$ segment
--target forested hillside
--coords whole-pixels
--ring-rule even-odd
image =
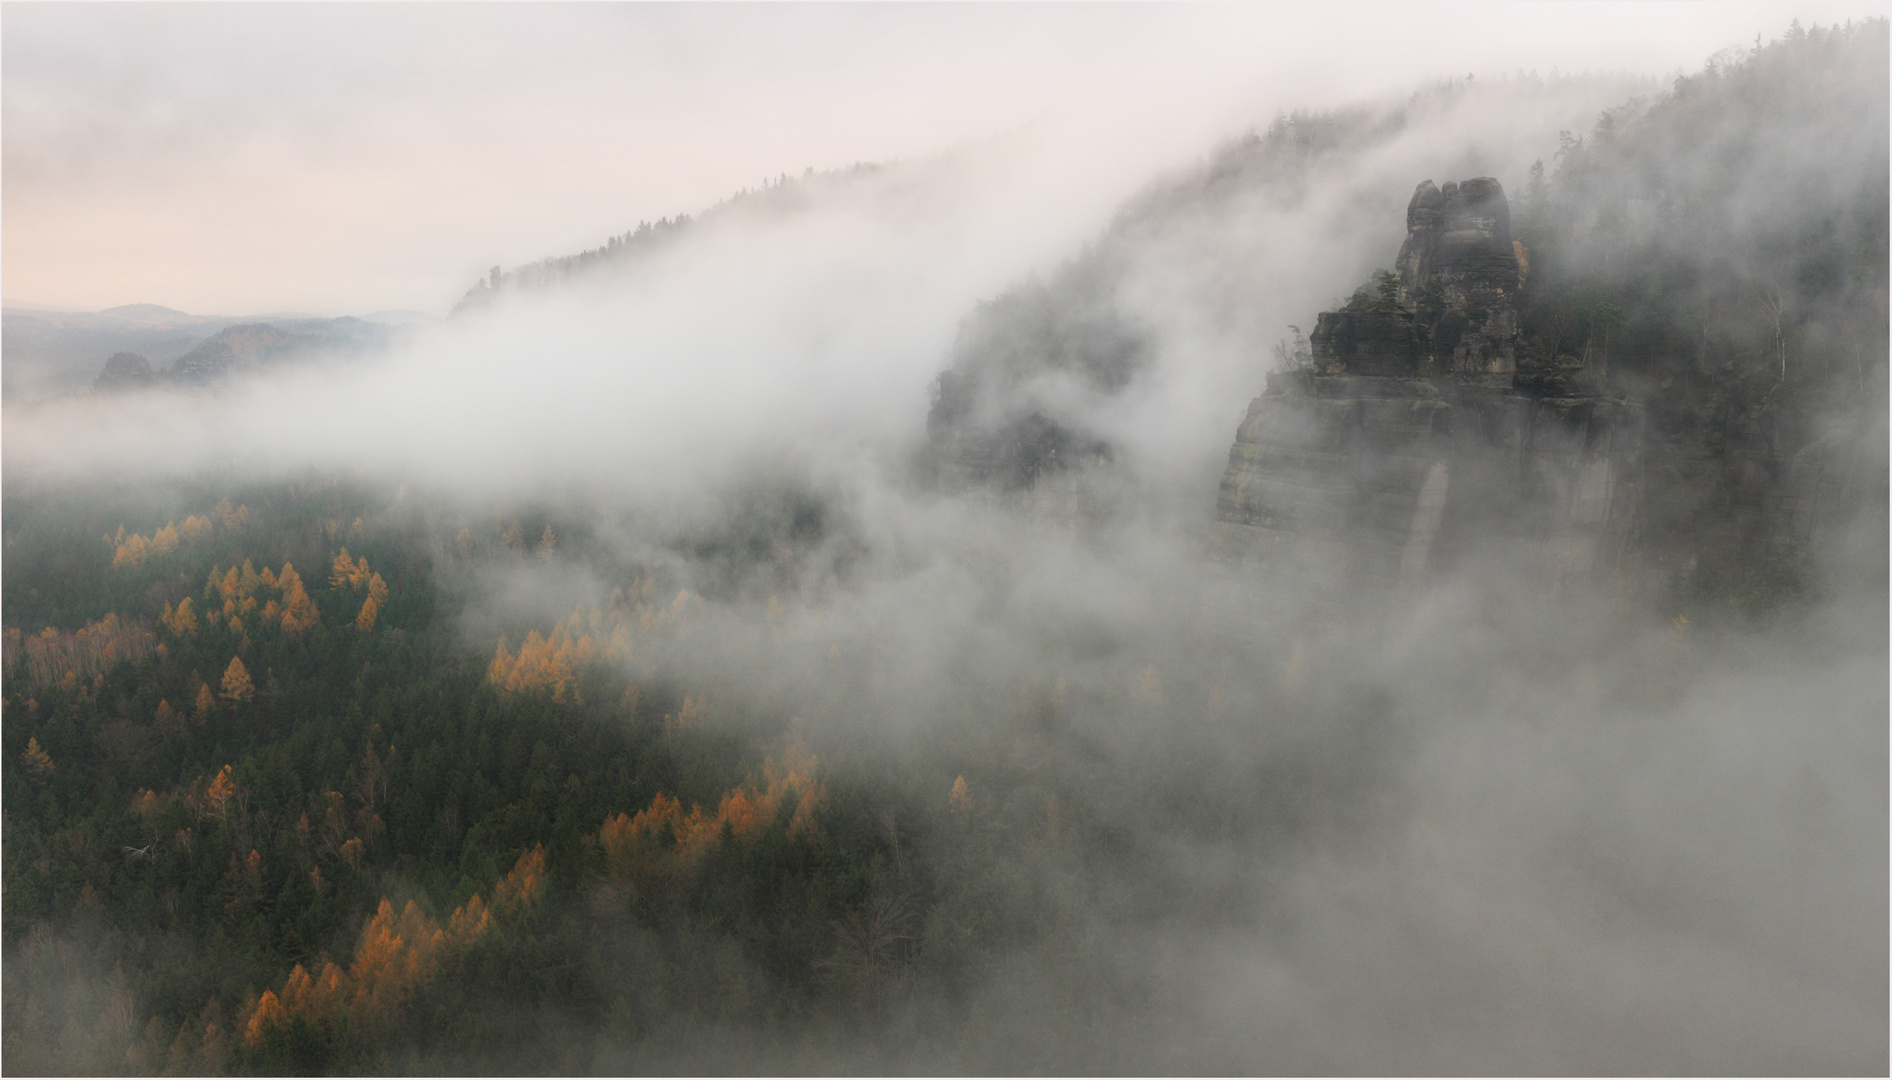
[[[1527,180],[1518,236],[1531,253],[1522,324],[1537,358],[1579,369],[1642,404],[1648,418],[1644,468],[1649,479],[1639,538],[1655,557],[1685,574],[1685,592],[1733,594],[1758,604],[1818,585],[1815,547],[1825,531],[1863,511],[1883,519],[1886,481],[1887,177],[1886,101],[1868,88],[1887,83],[1885,26],[1874,24],[1793,32],[1746,57],[1680,80],[1661,100],[1608,112],[1586,136],[1565,135],[1556,161]]]
[[[1152,742],[1139,769],[1100,784],[1097,736],[1068,728],[1072,712],[1152,718],[1175,708],[1227,713],[1226,689],[1118,660],[1102,686],[1057,676],[964,689],[965,718],[907,754],[843,739],[882,660],[839,637],[821,660],[829,686],[805,717],[745,707],[740,682],[667,680],[656,656],[738,602],[679,586],[680,565],[618,565],[558,517],[442,522],[407,495],[324,481],[237,490],[177,520],[107,518],[128,495],[8,496],[8,626],[6,649],[7,1055],[12,1069],[91,1072],[580,1071],[742,1061],[763,1045],[872,1070],[910,1061],[1000,1062],[954,1042],[965,999],[1021,948],[1090,1009],[1144,991],[1115,973],[1065,891],[1100,874],[1128,883],[1159,873],[1131,818],[1203,811],[1181,759]],[[462,638],[444,582],[470,572],[518,572],[581,562],[616,576],[611,594],[551,625],[518,625],[477,651]],[[1192,827],[1268,841],[1290,836],[1373,766],[1298,750],[1256,766],[1275,779]],[[788,593],[748,609],[779,637],[820,619]],[[800,559],[822,538],[788,515],[771,557]],[[693,537],[687,549],[710,562],[734,537]]]
[[[1680,595],[1768,607],[1815,587],[1816,533],[1862,512],[1884,514],[1887,179],[1885,28],[1877,23],[1793,32],[1596,116],[1592,129],[1556,133],[1556,154],[1509,178],[1510,228],[1519,245],[1517,386],[1552,397],[1595,392],[1631,404],[1646,427],[1633,477],[1643,485],[1623,569],[1669,604]],[[1246,205],[1307,203],[1327,171],[1421,127],[1428,108],[1465,90],[1446,86],[1391,109],[1280,116],[1265,132],[1221,148],[1200,172],[1161,183],[1123,210],[1106,238],[1043,283],[1027,283],[970,314],[934,396],[929,463],[948,484],[1023,489],[1113,460],[1125,447],[1098,428],[1153,379],[1166,343],[1135,294],[1133,278],[1208,219],[1241,220]],[[1248,346],[1283,370],[1307,364],[1314,310]],[[1232,242],[1180,270],[1208,279],[1236,277]],[[1399,244],[1399,219],[1387,213],[1375,243],[1386,268]],[[1378,277],[1360,286],[1347,306],[1373,308]]]

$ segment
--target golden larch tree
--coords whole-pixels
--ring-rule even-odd
[[[191,598],[185,597],[174,609],[167,603],[160,618],[160,623],[176,637],[186,637],[195,632],[199,624],[198,618],[193,608]]]
[[[244,1039],[246,1044],[253,1047],[259,1044],[268,1030],[272,1027],[286,1024],[289,1018],[274,991],[265,990],[258,1002],[246,1026]]]
[[[43,779],[51,774],[55,768],[53,760],[43,749],[35,736],[29,738],[28,746],[22,756],[23,763],[29,772],[37,778]]]
[[[313,628],[319,620],[319,613],[292,564],[286,561],[283,569],[276,577],[276,586],[282,591],[283,597],[281,622],[285,630],[294,633]]]
[[[254,693],[253,681],[239,657],[234,656],[226,669],[221,682],[222,697],[235,702],[244,702],[250,700]]]
[[[356,583],[356,567],[345,545],[333,561],[330,582],[331,588],[352,588]]]
[[[142,562],[148,551],[148,541],[142,536],[135,535],[115,548],[113,567],[136,566]]]
[[[229,801],[237,793],[231,766],[225,765],[210,782],[205,790],[203,801],[206,816],[219,821],[225,818]]]
[[[248,516],[247,506],[233,506],[228,498],[223,498],[214,511],[227,530],[239,530],[247,524]]]
[[[365,633],[372,631],[378,617],[379,606],[372,595],[366,598],[360,611],[355,621],[356,628]]]

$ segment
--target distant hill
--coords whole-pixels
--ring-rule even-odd
[[[98,312],[65,312],[9,306],[0,312],[0,357],[4,357],[4,393],[8,398],[49,396],[78,392],[90,384],[106,357],[120,352],[138,354],[158,366],[180,357],[222,327],[245,320],[222,316],[197,316],[152,304],[132,304]]]
[[[97,314],[129,319],[189,319],[193,317],[184,312],[159,305],[158,304],[135,304],[123,305],[103,310]]]
[[[82,392],[87,388],[125,390],[182,372],[186,383],[217,383],[232,372],[318,352],[351,352],[383,345],[406,328],[440,320],[421,312],[381,312],[370,318],[325,318],[295,312],[253,316],[196,315],[155,304],[137,303],[89,313],[10,305],[0,312],[0,354],[4,354],[4,395],[33,398]],[[135,357],[149,367],[150,378],[135,375],[127,360],[101,370],[108,358]]]

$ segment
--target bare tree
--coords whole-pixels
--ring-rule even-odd
[[[912,939],[908,931],[910,914],[903,898],[882,893],[874,897],[861,909],[834,923],[837,939],[836,949],[817,966],[850,986],[858,1000],[870,1009],[879,1009],[895,988],[907,959],[907,945]]]

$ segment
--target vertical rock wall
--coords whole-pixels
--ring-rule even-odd
[[[1422,182],[1411,200],[1395,278],[1368,284],[1344,310],[1319,314],[1309,370],[1275,373],[1240,425],[1217,500],[1219,541],[1230,556],[1337,586],[1397,586],[1458,565],[1469,556],[1522,559],[1553,579],[1613,566],[1630,536],[1640,418],[1634,407],[1561,379],[1519,378],[1516,297],[1522,274],[1503,190],[1495,179],[1477,178],[1441,188]]]

